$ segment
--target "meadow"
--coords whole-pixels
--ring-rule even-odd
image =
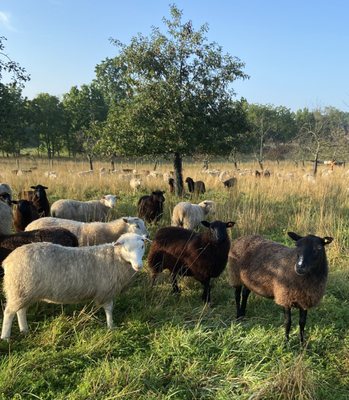
[[[349,175],[345,167],[336,167],[332,172],[321,166],[315,182],[303,176],[311,171],[311,165],[295,167],[292,163],[266,163],[272,177],[258,179],[248,172],[257,169],[253,163],[239,164],[241,175],[231,165],[216,162],[210,167],[231,171],[238,179],[237,187],[228,192],[217,178],[203,173],[199,164],[184,163],[184,176],[205,180],[207,192],[197,200],[209,199],[217,201],[216,219],[237,222],[231,233],[232,240],[242,235],[256,233],[285,244],[294,245],[287,235],[288,231],[334,237],[334,241],[327,249],[330,271],[327,289],[320,306],[309,311],[306,329],[306,344],[301,348],[298,335],[298,312],[294,310],[290,342],[284,343],[283,310],[271,301],[252,294],[249,299],[246,319],[236,322],[233,290],[227,283],[226,271],[213,285],[211,307],[201,303],[201,285],[188,278],[180,280],[181,296],[173,296],[167,273],[161,275],[155,287],[151,288],[146,266],[132,286],[115,299],[114,318],[116,328],[110,332],[106,328],[104,312],[89,304],[63,306],[43,303],[32,306],[28,312],[30,333],[25,336],[19,334],[17,320],[13,325],[12,341],[0,343],[0,399],[155,399],[337,399],[349,399],[349,209],[348,205]],[[120,198],[112,217],[135,216],[138,197],[156,188],[167,190],[167,185],[162,178],[143,178],[143,188],[134,194],[127,180],[119,178],[117,174],[98,174],[99,167],[109,168],[108,163],[95,163],[95,174],[81,177],[76,172],[86,169],[86,164],[75,162],[55,162],[51,168],[43,161],[29,174],[17,176],[10,172],[17,167],[14,160],[0,160],[0,181],[9,183],[16,193],[38,183],[48,186],[47,194],[51,203],[60,198],[95,199],[104,194],[117,194]],[[166,191],[165,214],[157,226],[149,226],[151,237],[159,226],[169,225],[172,208],[180,200]],[[172,168],[170,164],[159,164],[158,171],[167,172]],[[44,176],[44,172],[51,169],[57,173],[55,179]],[[125,162],[115,168],[135,168]],[[152,165],[142,164],[136,168],[151,169]],[[20,167],[29,168],[32,163],[28,161]],[[1,292],[2,308],[5,298]]]

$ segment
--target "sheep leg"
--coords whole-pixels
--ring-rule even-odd
[[[172,272],[171,277],[172,289],[173,293],[180,293],[180,289],[178,285],[177,276],[177,274],[173,273]]]
[[[241,296],[242,286],[236,286],[235,289],[235,298],[237,314],[236,318],[239,319],[241,316]]]
[[[307,310],[300,308],[299,311],[299,318],[300,336],[300,340],[303,345],[304,342],[304,330],[306,322],[307,316]]]
[[[107,326],[109,329],[113,329],[113,319],[112,315],[113,307],[113,301],[112,301],[105,303],[102,307],[104,308],[106,316]]]
[[[291,308],[284,308],[284,317],[285,335],[286,341],[290,340],[289,339],[289,335],[291,326]]]
[[[241,317],[245,316],[246,312],[246,309],[248,297],[250,293],[250,290],[246,287],[244,286],[242,290],[242,300],[240,309],[240,313],[239,317]]]
[[[204,288],[202,296],[202,300],[207,304],[208,303],[210,303],[210,291],[211,293],[210,279],[207,279],[204,283],[203,281]]]
[[[26,333],[28,330],[28,326],[26,313],[27,309],[28,308],[24,307],[17,311],[17,316],[19,327],[21,333]]]
[[[13,319],[16,313],[17,312],[12,312],[6,307],[4,311],[2,329],[1,335],[1,339],[9,340],[11,334],[11,330]]]

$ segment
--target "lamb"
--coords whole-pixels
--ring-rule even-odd
[[[210,300],[210,282],[211,278],[218,277],[223,271],[227,263],[230,244],[230,240],[226,229],[234,226],[235,222],[229,222],[215,221],[211,223],[202,220],[202,225],[210,229],[203,233],[197,233],[193,231],[179,227],[166,227],[158,230],[152,243],[148,256],[148,265],[151,271],[153,283],[155,282],[157,275],[165,269],[170,269],[173,292],[178,293],[179,289],[177,281],[177,276],[192,276],[204,286],[202,300],[209,304]]]
[[[11,233],[12,225],[12,210],[10,206],[6,203],[2,201],[0,201],[0,234],[9,234]]]
[[[0,235],[0,265],[4,260],[12,251],[21,246],[29,243],[36,242],[49,242],[59,244],[70,247],[78,247],[78,241],[76,236],[66,229],[62,228],[52,228],[48,229],[43,229],[35,230],[28,232],[22,232],[14,234],[6,235]],[[0,277],[3,276],[3,270],[0,266]]]
[[[31,186],[32,189],[34,189],[33,203],[37,210],[41,218],[42,217],[46,217],[50,215],[50,205],[48,201],[45,189],[48,189],[48,187],[39,184],[35,186]]]
[[[325,250],[325,246],[332,242],[332,237],[319,237],[312,235],[302,237],[292,232],[287,233],[296,243],[296,248],[290,248],[257,235],[245,236],[238,239],[232,244],[229,254],[228,269],[230,283],[235,289],[235,294],[237,313],[237,318],[244,317],[248,297],[250,290],[262,296],[274,299],[275,303],[285,308],[285,336],[288,341],[291,324],[291,307],[299,308],[300,341],[304,342],[304,331],[308,309],[317,305],[323,297],[327,280],[328,268]],[[240,303],[242,292],[242,302]]]
[[[51,213],[52,217],[60,218],[65,219],[70,219],[76,221],[86,222],[97,221],[106,221],[110,213],[111,209],[115,207],[117,196],[109,194],[104,196],[99,200],[85,201],[81,201],[66,199],[61,199],[53,203],[51,207]]]
[[[33,221],[39,218],[39,214],[36,207],[32,201],[24,200],[17,200],[19,201],[12,200],[11,204],[17,204],[13,212],[13,222],[16,232],[21,232],[25,230],[26,226],[30,224]]]
[[[50,243],[34,243],[22,246],[13,251],[2,263],[5,271],[4,282],[4,290],[6,297],[6,304],[2,326],[1,339],[10,339],[12,322],[16,312],[21,333],[28,332],[26,313],[27,308],[35,302],[40,301],[62,304],[73,304],[92,300],[98,305],[105,309],[107,324],[108,329],[113,329],[113,299],[132,279],[136,272],[141,270],[143,266],[142,258],[144,254],[145,238],[137,234],[129,233],[123,235],[114,243],[79,248],[67,247]]]
[[[123,233],[134,233],[149,236],[143,220],[136,217],[125,217],[108,222],[97,222],[85,223],[71,220],[49,217],[38,219],[27,226],[26,231],[30,231],[36,229],[54,227],[59,227],[67,229],[77,236],[78,240],[80,246],[95,245],[105,243],[110,243],[118,239]]]
[[[216,205],[214,201],[206,200],[198,204],[193,204],[189,202],[181,202],[176,205],[173,210],[172,217],[172,226],[176,226],[181,227],[188,229],[196,229],[200,224],[202,220],[204,220],[207,215],[215,213],[215,209]]]
[[[191,177],[187,177],[185,181],[187,183],[189,192],[192,193],[199,195],[197,194],[204,194],[206,191],[205,185],[203,181],[195,181],[195,183]]]
[[[154,222],[158,222],[162,218],[163,212],[163,204],[165,200],[163,195],[165,192],[159,190],[153,191],[151,195],[142,196],[138,202],[138,216],[145,219],[148,223]]]

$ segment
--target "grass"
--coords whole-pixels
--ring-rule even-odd
[[[294,311],[290,342],[285,344],[282,310],[270,300],[250,295],[246,319],[236,323],[232,289],[228,286],[225,272],[215,283],[212,293],[212,307],[204,306],[200,299],[201,285],[188,278],[180,281],[182,292],[180,296],[171,295],[168,275],[161,276],[155,288],[150,288],[147,271],[142,272],[131,287],[115,299],[114,319],[116,330],[107,331],[104,312],[89,304],[63,306],[41,303],[30,308],[28,317],[30,332],[25,338],[19,334],[16,320],[13,327],[13,338],[10,343],[0,342],[0,399],[257,399],[349,399],[349,295],[348,242],[349,238],[348,179],[345,169],[339,168],[329,176],[319,176],[315,184],[303,178],[306,171],[286,163],[279,165],[268,165],[273,174],[270,179],[256,179],[249,174],[238,176],[238,188],[230,192],[223,190],[217,179],[201,173],[198,165],[186,165],[184,175],[205,180],[208,191],[202,198],[214,200],[218,203],[216,218],[238,222],[232,233],[232,238],[251,233],[258,233],[277,241],[291,245],[286,232],[291,230],[301,234],[313,233],[323,236],[332,236],[336,239],[328,248],[330,272],[327,290],[320,307],[310,310],[306,328],[306,346],[300,347],[298,337],[298,312]],[[16,166],[9,161],[1,164],[1,181],[9,183],[17,193],[37,183],[46,184],[51,202],[59,198],[91,199],[107,193],[119,194],[120,201],[113,217],[135,215],[137,198],[153,188],[167,188],[162,179],[144,180],[144,189],[138,193],[132,193],[127,181],[114,175],[78,177],[76,171],[86,169],[75,163],[55,163],[57,179],[51,180],[43,175],[48,168],[43,163],[29,175],[18,177],[9,172]],[[169,225],[171,208],[180,200],[166,193],[165,214],[159,225]],[[254,165],[242,165],[240,173],[247,169],[255,169]],[[170,165],[160,165],[162,172],[170,170]],[[228,165],[217,165],[217,169],[229,169]],[[152,236],[158,227],[150,226]]]

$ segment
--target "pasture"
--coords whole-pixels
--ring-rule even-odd
[[[21,337],[16,320],[13,325],[13,338],[10,343],[2,341],[0,345],[0,399],[240,399],[349,399],[349,203],[349,175],[346,168],[336,167],[331,173],[322,165],[315,182],[304,175],[311,171],[310,165],[296,167],[290,163],[265,163],[272,176],[256,178],[252,173],[258,166],[251,164],[240,164],[237,172],[228,164],[213,163],[212,167],[230,171],[238,180],[237,187],[227,191],[217,177],[201,172],[201,164],[184,164],[183,176],[203,180],[208,191],[198,198],[217,201],[216,219],[236,221],[236,225],[231,231],[232,240],[242,235],[256,233],[288,245],[293,245],[286,232],[293,231],[301,235],[310,233],[335,238],[327,250],[330,272],[326,293],[319,307],[310,310],[306,327],[306,345],[301,348],[298,336],[298,312],[294,310],[290,341],[284,342],[283,311],[270,300],[251,294],[245,320],[236,322],[233,290],[228,286],[226,272],[213,284],[211,307],[204,306],[200,298],[202,289],[200,284],[189,278],[180,280],[181,296],[173,296],[168,275],[164,273],[152,290],[146,267],[131,287],[115,299],[114,318],[116,329],[107,332],[104,312],[86,304],[64,306],[42,303],[28,309],[29,335]],[[131,189],[128,177],[107,173],[109,165],[96,162],[94,174],[79,176],[78,171],[84,170],[80,163],[56,162],[51,169],[43,161],[30,173],[17,176],[10,172],[16,167],[14,161],[3,159],[0,163],[0,181],[10,184],[16,193],[38,183],[48,186],[47,192],[50,202],[63,198],[84,200],[97,199],[106,193],[120,196],[113,217],[135,216],[138,197],[155,189],[166,190],[164,215],[157,226],[148,226],[152,238],[158,227],[169,225],[172,208],[180,199],[168,193],[168,186],[162,177],[141,177],[142,185],[138,191]],[[167,172],[173,167],[169,164],[160,164],[158,171]],[[133,169],[134,165],[124,163],[121,167]],[[55,170],[55,177],[45,174],[49,170]],[[145,165],[136,168],[151,169],[151,165]],[[21,168],[30,169],[29,162]],[[98,173],[103,166],[106,173]],[[5,298],[1,293],[2,307]]]

